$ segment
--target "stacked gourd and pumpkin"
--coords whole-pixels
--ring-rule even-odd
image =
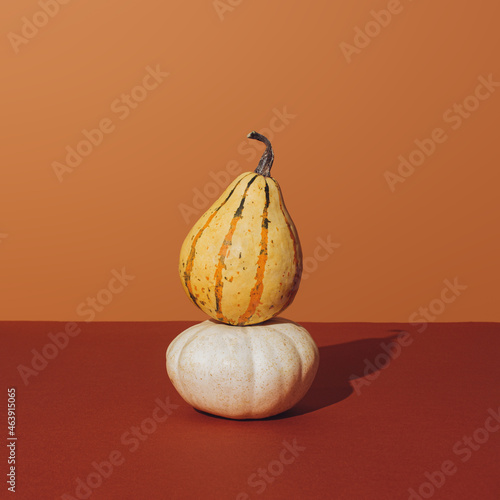
[[[256,419],[278,414],[292,407],[306,394],[317,372],[319,357],[317,346],[305,328],[288,320],[275,317],[290,305],[297,293],[302,271],[302,252],[297,232],[285,206],[279,185],[270,175],[274,155],[269,139],[253,131],[248,137],[264,142],[266,149],[255,171],[243,173],[233,181],[222,195],[192,228],[182,245],[179,268],[182,284],[190,300],[212,318],[189,328],[176,337],[167,349],[167,372],[173,384],[184,400],[199,410],[233,419]]]

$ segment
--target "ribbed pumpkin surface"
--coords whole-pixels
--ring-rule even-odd
[[[283,412],[295,405],[305,395],[312,383],[319,365],[319,351],[309,333],[301,326],[283,318],[275,318],[263,324],[249,327],[231,326],[208,320],[193,326],[178,335],[168,347],[166,358],[167,371],[171,381],[184,400],[199,410],[234,419],[264,418]]]

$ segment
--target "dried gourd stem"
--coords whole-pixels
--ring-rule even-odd
[[[273,164],[274,158],[274,153],[270,141],[264,136],[254,131],[253,131],[247,135],[248,138],[258,140],[262,142],[266,145],[266,149],[262,156],[256,169],[255,168],[255,173],[268,177],[270,176],[270,171]]]

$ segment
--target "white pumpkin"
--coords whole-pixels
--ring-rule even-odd
[[[168,375],[174,386],[185,401],[197,409],[213,414],[234,419],[252,419],[263,418],[278,414],[292,407],[306,394],[312,383],[319,365],[319,351],[307,330],[291,321],[280,318],[275,318],[261,324],[249,326],[233,326],[210,320],[194,325],[177,336],[168,347],[166,355]]]

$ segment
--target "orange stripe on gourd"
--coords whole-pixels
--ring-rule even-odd
[[[264,210],[262,216],[261,235],[260,250],[257,263],[257,269],[255,277],[255,283],[250,293],[250,302],[246,310],[239,318],[237,323],[240,325],[247,323],[251,319],[260,303],[264,288],[264,284],[263,282],[266,264],[268,256],[268,227],[269,223],[268,216],[268,212],[270,201],[269,190],[269,186],[266,179],[265,184],[265,197],[266,195]]]
[[[219,252],[219,259],[214,276],[215,282],[215,297],[216,305],[215,310],[218,320],[224,322],[228,322],[228,319],[223,315],[221,307],[223,283],[222,280],[222,271],[226,268],[225,263],[229,248],[232,244],[232,238],[236,229],[237,224],[242,218],[247,192],[252,184],[259,175],[254,175],[248,184],[244,192],[240,203],[231,221],[230,226]]]
[[[191,274],[194,264],[194,260],[196,253],[196,246],[204,231],[206,230],[217,213],[229,200],[239,184],[240,184],[244,177],[239,180],[223,202],[216,208],[208,218],[203,227],[201,228],[193,239],[190,252],[186,262],[186,268],[184,272],[184,281],[190,297],[195,304],[199,307],[196,296],[194,296],[191,281]]]

